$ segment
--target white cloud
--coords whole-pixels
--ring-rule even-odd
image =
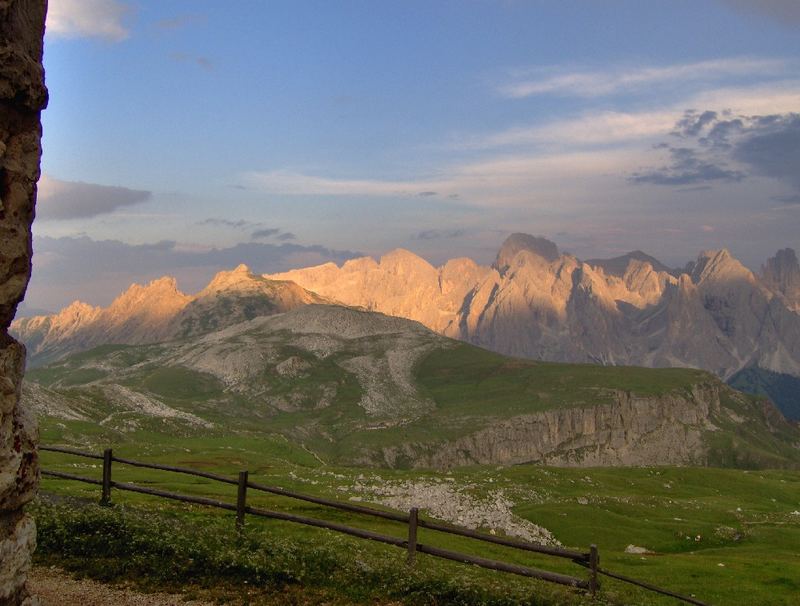
[[[800,81],[782,81],[768,86],[735,87],[719,88],[696,94],[671,105],[648,111],[613,111],[599,110],[587,112],[575,117],[542,124],[516,127],[487,135],[471,137],[456,143],[454,147],[464,149],[491,149],[495,148],[544,145],[556,145],[564,147],[577,147],[624,144],[666,136],[688,108],[721,112],[729,111],[736,114],[751,115],[783,114],[797,111],[800,107]]]
[[[540,95],[553,95],[587,97],[598,97],[660,85],[691,81],[707,82],[711,80],[739,76],[752,76],[779,75],[786,70],[786,62],[780,59],[730,58],[664,66],[651,67],[618,68],[607,70],[583,71],[560,71],[556,68],[545,68],[519,75],[514,81],[500,86],[497,91],[502,95],[511,98],[521,98]]]
[[[486,136],[468,140],[462,145],[466,148],[492,148],[533,144],[557,143],[562,144],[612,144],[661,135],[669,131],[681,115],[682,111],[671,109],[660,111],[634,112],[602,111],[584,114],[575,118],[556,121],[542,125],[513,128]]]
[[[96,37],[116,42],[126,39],[129,35],[129,31],[123,22],[125,17],[131,10],[130,6],[115,0],[49,0],[46,24],[46,31],[49,36],[64,38]]]
[[[420,192],[435,191],[437,200],[482,206],[516,205],[533,203],[544,193],[562,198],[568,193],[586,187],[587,179],[623,179],[623,170],[634,162],[638,154],[632,151],[607,151],[566,153],[549,155],[537,154],[503,155],[444,168],[433,178],[410,179],[405,181],[368,179],[332,179],[296,172],[277,171],[253,172],[244,175],[244,179],[255,188],[270,194],[285,195],[338,196],[388,198],[418,198]]]

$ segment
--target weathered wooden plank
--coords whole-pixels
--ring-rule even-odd
[[[548,581],[580,589],[588,589],[588,581],[566,575],[488,559],[460,553],[422,544],[417,544],[417,551],[445,559],[474,565],[485,568]]]

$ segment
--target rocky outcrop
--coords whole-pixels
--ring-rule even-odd
[[[673,394],[656,397],[637,397],[625,392],[615,393],[613,403],[593,406],[563,408],[519,416],[497,422],[467,436],[439,445],[433,451],[426,445],[411,443],[396,447],[382,449],[381,457],[387,466],[395,467],[399,461],[412,461],[414,467],[444,469],[469,465],[505,465],[535,462],[548,465],[577,467],[600,466],[673,465],[701,465],[709,463],[704,433],[717,430],[713,419],[721,413],[719,385],[699,383],[687,394]]]
[[[38,485],[37,433],[35,420],[19,406],[22,377],[25,365],[25,349],[6,332],[29,283],[31,266],[31,226],[34,216],[36,185],[40,175],[41,139],[40,112],[47,104],[47,91],[44,85],[44,72],[41,62],[46,4],[45,0],[0,0],[0,605],[33,604],[26,590],[26,576],[35,542],[35,524],[21,509],[32,498]]]

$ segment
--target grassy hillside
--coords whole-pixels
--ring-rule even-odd
[[[209,336],[147,346],[104,346],[28,372],[27,396],[48,418],[57,419],[54,438],[77,443],[138,442],[140,432],[189,437],[239,436],[286,439],[328,463],[411,466],[441,450],[441,446],[473,439],[502,439],[506,424],[551,411],[598,409],[625,398],[636,403],[664,399],[666,410],[708,405],[709,397],[722,404],[709,418],[692,421],[692,431],[704,437],[696,459],[719,465],[785,467],[800,462],[800,432],[766,413],[761,400],[732,391],[706,372],[689,369],[655,369],[548,363],[510,358],[433,334],[415,323],[366,312],[319,306],[322,329],[292,324],[292,314],[309,314],[310,308],[271,318],[261,318]],[[455,465],[482,460],[468,452],[452,459]],[[343,323],[338,332],[324,327],[331,309],[333,320]],[[643,421],[633,419],[625,440],[636,440],[635,429]],[[562,438],[567,455],[575,448],[568,434]],[[513,462],[529,460],[523,452]]]

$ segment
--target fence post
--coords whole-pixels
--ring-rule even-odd
[[[417,546],[418,511],[418,508],[415,507],[410,509],[409,514],[408,539],[408,545],[407,564],[413,566],[415,562]]]
[[[108,506],[111,504],[111,468],[113,455],[112,453],[112,449],[105,449],[103,453],[102,491],[102,494],[100,502],[101,505]]]
[[[246,506],[246,498],[248,479],[248,471],[240,471],[238,478],[237,506],[236,523],[236,528],[240,530],[244,527],[244,522]]]
[[[598,576],[599,556],[596,544],[590,544],[589,563],[590,567],[589,586],[589,590],[592,597],[595,597],[599,587],[598,580]]]

